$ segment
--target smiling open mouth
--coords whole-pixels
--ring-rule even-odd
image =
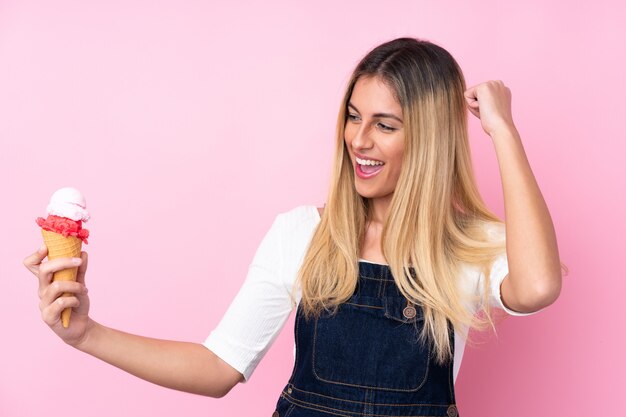
[[[383,161],[365,160],[361,159],[357,157],[355,165],[355,171],[358,177],[365,179],[371,178],[379,173],[383,169],[384,165]]]

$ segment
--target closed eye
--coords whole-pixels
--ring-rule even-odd
[[[383,130],[388,132],[392,132],[396,130],[396,129],[386,125],[382,123],[378,123],[377,125]]]
[[[379,122],[377,125],[380,129],[386,132],[392,132],[397,130],[397,129],[387,125]],[[347,120],[355,122],[360,120],[359,116],[355,114],[349,113],[347,116]]]

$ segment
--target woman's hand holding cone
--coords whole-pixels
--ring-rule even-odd
[[[87,252],[81,252],[81,258],[60,258],[42,262],[49,252],[44,244],[39,250],[24,259],[24,264],[38,279],[39,285],[38,294],[41,301],[39,305],[43,321],[66,343],[76,347],[86,338],[88,326],[90,320],[88,316],[89,308],[89,299],[85,285],[85,276],[88,260]],[[59,281],[53,282],[53,276],[56,271],[78,267],[76,281]],[[65,308],[72,308],[73,310],[69,327],[65,329],[62,324],[61,314]],[[62,296],[68,292],[71,296]]]

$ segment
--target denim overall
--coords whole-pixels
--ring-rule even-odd
[[[296,357],[293,372],[278,401],[272,417],[331,417],[440,416],[457,417],[453,377],[453,360],[442,366],[432,358],[432,348],[417,341],[418,332],[423,328],[423,312],[420,306],[410,304],[400,292],[393,279],[389,266],[359,261],[359,279],[354,295],[342,305],[334,316],[324,311],[319,319],[306,320],[299,305],[295,320]],[[454,348],[454,332],[449,321],[451,347]]]

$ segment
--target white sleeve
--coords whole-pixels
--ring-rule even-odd
[[[490,305],[502,309],[510,315],[517,316],[528,316],[542,311],[545,307],[536,311],[525,313],[515,311],[506,307],[503,302],[501,296],[501,285],[508,273],[508,262],[506,252],[498,256],[492,265],[490,276]]]
[[[245,281],[217,326],[202,344],[242,374],[247,382],[254,370],[273,343],[290,315],[292,306],[288,291],[283,278],[282,240],[284,235],[283,214],[279,214],[262,240],[249,267]]]

